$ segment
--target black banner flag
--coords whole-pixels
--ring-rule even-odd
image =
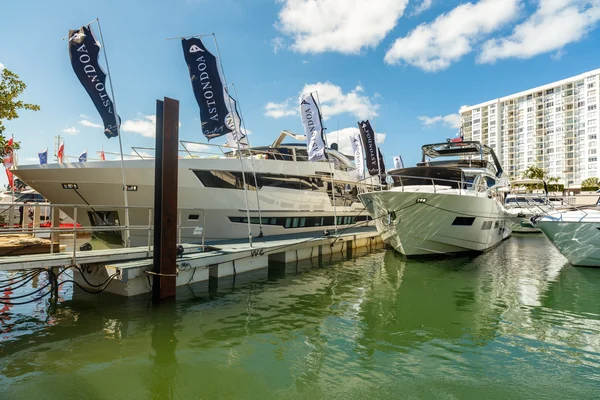
[[[379,161],[379,167],[381,172],[379,173],[384,174],[386,173],[386,170],[384,162],[384,158],[379,148],[376,150],[378,151]]]
[[[227,106],[223,84],[218,69],[216,57],[208,51],[199,38],[191,38],[189,39],[182,39],[182,43],[184,55],[188,67],[194,94],[200,109],[200,114],[203,134],[209,140],[232,132],[232,128],[228,127],[227,121],[229,111]]]
[[[372,128],[369,121],[358,122],[358,124],[363,144],[365,147],[365,154],[364,154],[369,175],[378,175],[380,172],[380,168],[378,164],[378,152],[377,150],[375,133]]]
[[[106,74],[100,67],[98,58],[100,47],[88,25],[76,30],[69,30],[69,53],[73,69],[79,80],[92,100],[103,121],[105,135],[109,138],[118,136],[117,118],[115,114],[114,106],[106,90]]]

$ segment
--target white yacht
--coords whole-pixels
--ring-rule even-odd
[[[351,159],[334,149],[327,149],[331,162],[308,162],[306,147],[302,144],[281,144],[286,136],[301,137],[284,131],[272,145],[241,150],[241,156],[230,148],[212,145],[181,142],[188,156],[179,159],[178,178],[178,207],[180,211],[180,241],[190,243],[198,243],[202,231],[206,240],[215,239],[248,238],[248,208],[252,236],[259,236],[261,224],[264,236],[301,232],[320,232],[333,229],[337,217],[337,225],[342,228],[369,218],[357,196],[357,175]],[[71,163],[39,165],[20,165],[12,172],[54,204],[77,205],[77,221],[83,226],[101,226],[124,225],[124,202],[121,161],[89,161]],[[129,225],[141,228],[131,232],[131,245],[145,245],[148,240],[148,225],[153,222],[149,213],[154,204],[154,158],[124,160],[129,204]],[[117,243],[122,240],[121,233],[115,231],[116,238],[106,239]],[[69,216],[74,217],[73,207],[61,207]],[[209,148],[218,149],[218,154],[205,155]],[[202,149],[195,152],[189,148]]]
[[[533,219],[533,224],[542,231],[545,235],[569,261],[572,265],[579,266],[591,266],[600,267],[600,210],[596,209],[579,209],[565,212],[555,211],[543,216],[539,217]]]
[[[408,256],[431,255],[472,251],[483,252],[495,246],[510,236],[511,230],[507,223],[508,215],[503,207],[504,197],[508,190],[508,182],[493,150],[475,141],[462,141],[424,145],[422,149],[422,161],[415,167],[391,170],[388,177],[391,187],[387,190],[361,193],[359,197],[374,220],[383,240],[400,252]]]

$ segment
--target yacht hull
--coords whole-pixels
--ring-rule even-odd
[[[413,256],[435,255],[466,252],[482,252],[494,247],[510,236],[511,231],[506,221],[507,216],[498,201],[485,197],[471,196],[458,194],[414,192],[390,191],[372,192],[358,195],[374,220],[383,240],[404,255]]]
[[[587,266],[600,267],[600,222],[539,220],[534,223],[572,265],[579,266]]]
[[[262,232],[265,236],[307,232],[321,232],[326,229],[334,229],[334,214],[340,226],[347,226],[355,222],[364,208],[358,199],[351,200],[349,195],[338,189],[345,183],[338,184],[335,211],[330,188],[330,170],[327,163],[301,163],[273,160],[255,160],[243,159],[247,182],[252,179],[252,167],[263,178],[263,182],[276,182],[272,185],[259,185],[258,194],[255,186],[247,192],[241,189],[240,159],[180,159],[178,171],[178,207],[181,211],[179,237],[181,242],[198,243],[203,239],[197,227],[202,227],[205,240],[211,240],[256,237],[260,234],[259,214],[263,221]],[[119,226],[125,225],[124,201],[121,164],[117,161],[20,166],[13,172],[54,204],[77,205],[77,216],[73,206],[60,206],[61,210],[85,227],[99,226],[93,214],[110,213],[110,223]],[[126,180],[128,185],[134,185],[135,191],[128,191],[129,215],[129,225],[138,227],[131,231],[131,245],[145,245],[152,236],[148,229],[153,223],[152,213],[154,205],[154,159],[125,161]],[[238,180],[219,181],[232,187],[210,187],[198,176],[198,170],[206,173],[231,171],[238,174]],[[352,183],[348,172],[335,171],[337,181]],[[65,189],[63,184],[76,184],[76,189]],[[249,230],[247,222],[247,208],[252,222]],[[311,181],[301,181],[299,177],[316,177]],[[318,185],[306,187],[308,183],[318,181]]]

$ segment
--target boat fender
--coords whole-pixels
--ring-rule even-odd
[[[182,245],[178,243],[176,253],[178,257],[182,257],[184,253],[184,249]]]
[[[79,247],[80,251],[91,251],[92,249],[92,245],[88,242],[86,242]]]

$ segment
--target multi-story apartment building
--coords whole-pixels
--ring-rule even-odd
[[[557,177],[562,184],[575,186],[588,177],[600,177],[598,128],[599,124],[599,84],[600,68],[583,74],[511,95],[472,106],[463,106],[460,110],[463,131],[465,140],[477,140],[492,147],[497,154],[505,170],[511,178],[519,178],[529,166],[534,165],[544,169],[552,177]]]

